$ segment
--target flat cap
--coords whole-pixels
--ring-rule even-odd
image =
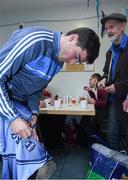
[[[112,13],[112,14],[105,16],[101,19],[101,24],[105,24],[106,21],[111,20],[117,20],[121,22],[127,22],[127,20],[126,16],[120,13]]]

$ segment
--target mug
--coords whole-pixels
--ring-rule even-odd
[[[61,107],[61,101],[59,100],[54,100],[54,105],[55,109],[60,109]]]
[[[82,109],[87,109],[88,108],[88,104],[87,100],[81,100],[80,103]]]

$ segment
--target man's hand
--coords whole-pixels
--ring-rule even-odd
[[[128,112],[128,99],[125,99],[122,105],[123,105],[123,110],[126,112]]]
[[[91,92],[91,88],[87,86],[84,86],[83,89],[89,92],[90,90]]]
[[[39,107],[39,108],[43,108],[46,107],[46,102],[44,100],[40,100]]]
[[[37,141],[39,141],[39,138],[37,133],[36,128],[33,128],[32,133],[33,138]]]
[[[15,119],[13,122],[12,121],[10,125],[12,130],[15,134],[19,135],[24,138],[27,138],[31,136],[32,132],[32,128],[28,126],[30,125],[26,124],[28,123],[26,122],[22,119],[20,118]]]
[[[36,126],[37,120],[37,116],[36,115],[32,115],[31,126],[32,128],[35,124]]]
[[[36,115],[32,115],[31,128],[32,126],[32,134],[33,138],[37,141],[39,141],[39,138],[36,131],[37,117]]]
[[[107,87],[105,87],[105,91],[108,93],[111,93],[112,94],[116,92],[116,90],[114,84],[111,85]]]
[[[105,87],[106,82],[106,78],[104,78],[100,81],[99,81],[97,86],[100,87]]]

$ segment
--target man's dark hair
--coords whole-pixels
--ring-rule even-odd
[[[87,61],[85,61],[89,64],[92,64],[97,57],[99,56],[99,52],[100,44],[98,35],[91,29],[83,27],[80,27],[82,28],[78,28],[70,31],[65,35],[78,34],[79,36],[78,43],[77,45],[81,47],[83,50],[86,49],[88,54]]]
[[[95,74],[91,75],[92,78],[96,78],[98,82],[102,80],[102,76],[98,73],[93,73]]]

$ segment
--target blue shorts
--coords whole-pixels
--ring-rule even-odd
[[[10,124],[8,120],[2,117],[0,117],[0,154],[2,154],[3,162],[2,175],[2,179],[27,179],[36,171],[40,168],[52,158],[49,154],[44,146],[44,145],[39,142],[38,142],[31,137],[27,139],[25,139],[13,133],[10,127]],[[20,110],[22,109],[24,113],[23,115],[20,111],[22,119],[25,114],[26,114],[29,122],[31,119],[31,114],[27,115],[28,112],[25,113],[25,108],[21,107],[20,105]],[[24,119],[26,118],[25,116]]]

